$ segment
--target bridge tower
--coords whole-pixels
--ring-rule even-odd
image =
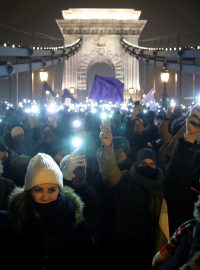
[[[65,45],[70,45],[78,39],[82,38],[82,45],[78,52],[65,61],[64,73],[63,76],[62,89],[66,88],[75,90],[75,96],[80,100],[84,100],[85,97],[89,95],[91,89],[95,74],[96,73],[103,76],[111,76],[115,77],[125,84],[125,93],[130,89],[135,93],[140,91],[139,74],[139,63],[137,59],[127,54],[121,46],[120,43],[121,37],[132,44],[138,45],[138,40],[142,30],[146,24],[146,20],[139,20],[141,11],[130,9],[96,9],[92,8],[88,9],[75,9],[62,10],[63,19],[56,21],[64,38]]]

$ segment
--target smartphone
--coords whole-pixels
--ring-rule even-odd
[[[82,144],[81,146],[77,147],[74,151],[75,154],[79,156],[85,155],[85,151],[86,153],[85,148]]]
[[[72,185],[75,187],[79,187],[85,184],[86,182],[86,166],[80,166],[76,168],[74,172],[75,177],[72,182]]]
[[[78,166],[74,171],[75,178],[73,179],[72,184],[75,187],[79,187],[85,184],[86,180],[86,165],[84,166]],[[73,152],[75,153],[79,156],[81,156],[85,155],[85,150],[83,146],[82,146],[78,148]]]

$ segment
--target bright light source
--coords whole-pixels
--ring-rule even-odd
[[[70,93],[73,94],[74,94],[75,90],[74,87],[70,87]]]
[[[143,109],[142,113],[143,112],[145,114],[147,114],[148,110],[147,109]]]
[[[40,80],[43,82],[48,80],[48,72],[43,70],[43,68],[39,73],[40,76]]]
[[[79,137],[74,137],[72,140],[72,146],[75,148],[81,147],[83,143],[81,138]]]
[[[134,89],[133,88],[129,88],[129,94],[133,94],[134,93]]]
[[[176,101],[175,103],[174,99],[171,99],[170,103],[170,107],[175,107],[176,105]]]
[[[75,120],[74,120],[72,124],[74,126],[72,127],[79,128],[81,125],[81,121],[77,119]]]
[[[104,120],[108,118],[108,116],[106,112],[101,112],[101,114],[100,115],[102,120]]]
[[[58,112],[57,111],[57,105],[53,103],[51,103],[47,108],[47,112],[52,113]]]
[[[32,105],[32,106],[31,110],[33,114],[38,114],[39,112],[39,107],[36,105]]]
[[[198,96],[196,97],[197,103],[200,103],[200,96]]]
[[[92,108],[91,111],[94,115],[95,114],[97,110],[95,109],[97,108]]]
[[[170,75],[169,70],[165,69],[164,68],[161,72],[161,76],[160,74],[161,80],[163,83],[167,83],[169,79],[169,73]]]

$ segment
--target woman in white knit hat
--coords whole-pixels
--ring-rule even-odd
[[[0,229],[1,243],[0,258],[4,260],[7,269],[13,269],[19,267],[19,269],[32,269],[36,270],[45,269],[65,269],[62,267],[68,267],[76,264],[78,257],[84,264],[84,260],[88,262],[87,257],[93,250],[93,241],[87,225],[82,216],[83,204],[80,198],[74,192],[71,188],[67,187],[63,188],[63,175],[55,161],[48,155],[43,153],[39,153],[31,159],[25,177],[25,183],[22,189],[17,188],[12,194],[8,213],[0,213]]]

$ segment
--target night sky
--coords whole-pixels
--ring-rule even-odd
[[[142,11],[140,18],[148,21],[142,33],[141,38],[146,39],[177,32],[181,33],[190,33],[194,36],[195,32],[196,39],[200,41],[200,18],[199,14],[200,10],[200,0],[190,0],[186,1],[178,0],[170,0],[166,1],[154,0],[113,0],[109,2],[104,0],[98,1],[80,0],[76,1],[68,0],[70,1],[58,0],[51,1],[37,0],[12,0],[1,3],[0,14],[0,25],[12,26],[12,27],[33,33],[34,31],[57,37],[62,37],[55,20],[58,19],[62,19],[62,15],[61,11],[70,8],[131,8]],[[0,41],[3,37],[2,31],[0,33]],[[0,26],[0,30],[1,30],[2,26]]]

